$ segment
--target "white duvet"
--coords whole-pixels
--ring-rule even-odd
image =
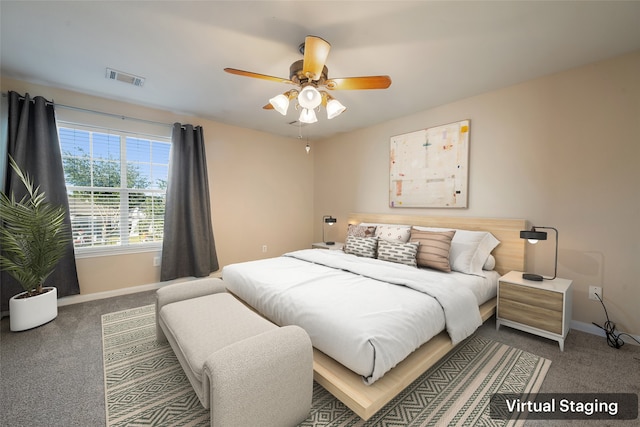
[[[373,383],[425,342],[446,329],[455,344],[472,334],[482,323],[478,307],[485,300],[495,295],[495,275],[488,274],[489,278],[456,273],[445,273],[346,254],[340,251],[309,249],[289,253],[280,257],[229,265],[223,268],[223,278],[228,289],[275,323],[282,325],[296,324],[306,330],[314,346],[361,376],[366,384]]]

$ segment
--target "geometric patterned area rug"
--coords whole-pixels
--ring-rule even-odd
[[[449,354],[425,373],[371,418],[365,422],[318,384],[314,383],[312,408],[309,417],[299,426],[308,427],[440,426],[516,426],[524,424],[524,420],[508,420],[492,419],[489,415],[489,398],[494,393],[534,393],[538,391],[550,366],[550,360],[474,335],[454,348]],[[148,306],[102,315],[103,353],[107,426],[209,426],[209,412],[202,407],[170,346],[158,343],[155,338],[155,305]]]

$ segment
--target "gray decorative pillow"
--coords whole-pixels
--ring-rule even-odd
[[[383,240],[381,239],[378,243],[378,253],[377,258],[381,260],[404,264],[415,267],[417,266],[416,259],[419,243],[415,242],[402,243]]]
[[[456,232],[455,230],[438,232],[434,231],[421,231],[413,228],[411,232],[411,242],[417,242],[420,244],[417,256],[417,264],[421,267],[426,267],[446,272],[450,272],[451,268],[449,259],[450,255],[451,242]]]
[[[358,237],[375,237],[376,226],[365,226],[359,225],[349,224],[347,233],[348,237],[350,235]]]
[[[361,237],[350,235],[346,239],[344,250],[345,253],[352,254],[363,257],[374,258],[376,257],[376,254],[378,239],[374,237]]]

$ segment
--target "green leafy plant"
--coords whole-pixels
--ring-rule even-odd
[[[45,194],[41,192],[39,187],[35,187],[32,179],[18,167],[13,158],[9,157],[10,165],[27,190],[27,194],[19,201],[15,199],[14,194],[9,196],[4,193],[0,193],[0,216],[2,223],[0,230],[0,243],[2,250],[0,257],[0,269],[5,271],[20,283],[26,293],[27,297],[43,293],[44,282],[55,269],[58,262],[65,254],[66,245],[70,239],[70,234],[67,226],[64,222],[65,214],[65,209],[61,206],[45,201]]]

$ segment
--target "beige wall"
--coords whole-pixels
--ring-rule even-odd
[[[310,246],[312,238],[313,192],[313,152],[307,155],[300,140],[280,137],[206,120],[171,113],[14,80],[3,78],[0,83],[2,92],[13,90],[23,94],[27,91],[32,96],[43,96],[60,104],[106,112],[169,124],[178,122],[204,126],[214,232],[220,265],[279,255],[285,252]],[[158,256],[158,251],[137,254],[82,258],[77,260],[81,294],[109,291],[159,282],[161,268],[153,266],[153,257]],[[56,113],[58,119],[82,123],[87,117],[99,121],[100,125],[123,129],[134,124],[139,127],[141,123],[78,112],[61,108]],[[143,125],[143,131],[153,135],[171,135],[169,126]],[[267,253],[262,252],[262,245],[267,245]]]
[[[343,240],[348,212],[394,213],[525,218],[535,224],[556,227],[560,233],[558,276],[574,279],[574,319],[587,324],[593,321],[601,324],[605,320],[601,304],[587,299],[588,285],[602,286],[609,314],[620,330],[640,335],[640,226],[640,200],[638,188],[640,181],[640,52],[463,100],[375,126],[315,143],[308,156],[298,140],[282,138],[237,127],[2,78],[1,91],[15,90],[43,96],[65,104],[167,123],[177,121],[204,126],[206,140],[215,237],[221,265],[280,254],[322,239],[321,216],[331,214],[340,220],[330,237]],[[389,136],[463,119],[471,119],[469,209],[392,209],[388,207],[388,164]],[[78,259],[82,294],[92,293],[158,282],[160,269],[151,265],[156,253]],[[553,242],[543,242],[529,251],[528,270],[552,275]],[[269,245],[267,254],[260,252],[263,244]]]
[[[603,324],[605,317],[601,304],[587,298],[589,285],[601,286],[609,315],[619,330],[638,335],[640,330],[640,182],[640,52],[473,97],[369,128],[325,140],[315,144],[315,204],[314,230],[316,241],[321,237],[320,218],[325,214],[336,216],[344,239],[348,212],[393,213],[424,215],[452,215],[488,217],[525,218],[537,225],[556,227],[559,231],[559,255],[558,276],[574,280],[573,320]],[[469,198],[469,209],[405,209],[388,207],[388,172],[389,140],[391,136],[463,119],[471,119]],[[528,270],[553,275],[553,240],[536,245],[528,251]]]

